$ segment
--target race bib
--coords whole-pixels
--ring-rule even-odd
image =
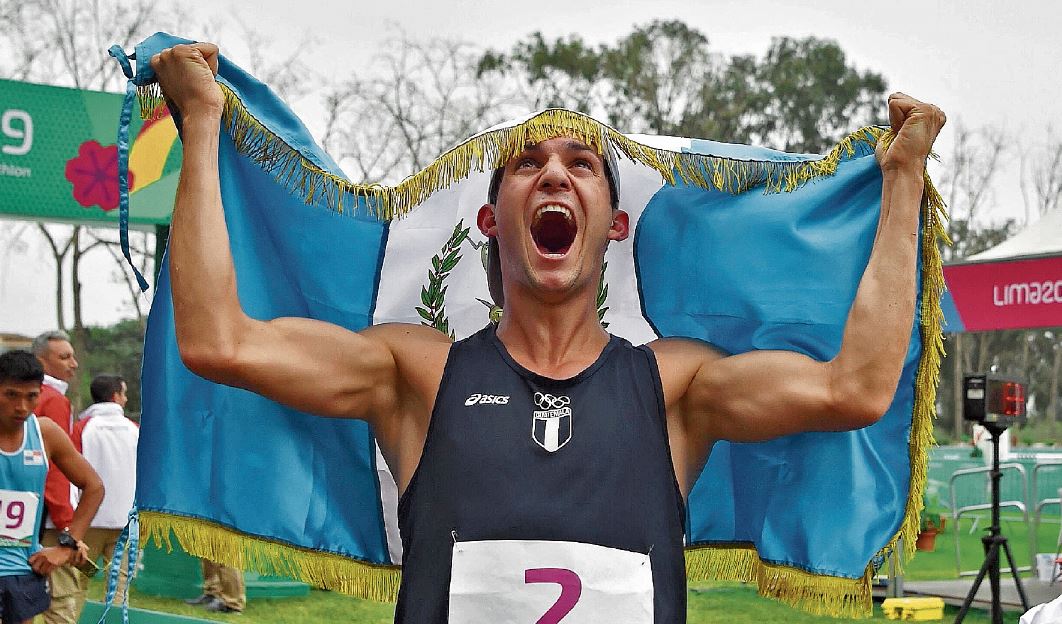
[[[0,490],[0,547],[31,547],[39,502],[39,498],[36,493],[20,491]]]
[[[448,621],[466,624],[583,624],[606,622],[617,624],[653,624],[653,582],[649,555],[600,546],[573,542],[504,540],[458,542],[454,543]]]

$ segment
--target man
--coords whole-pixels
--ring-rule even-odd
[[[499,273],[504,312],[500,323],[453,345],[444,334],[423,326],[381,325],[356,333],[316,320],[287,318],[259,321],[241,310],[221,202],[217,157],[223,98],[211,72],[216,70],[217,46],[199,44],[168,49],[151,60],[164,92],[183,117],[184,161],[175,204],[170,252],[175,327],[182,359],[191,371],[217,382],[242,387],[304,411],[332,417],[359,418],[370,423],[402,494],[398,515],[405,549],[397,622],[488,621],[497,610],[532,621],[543,614],[522,611],[520,595],[543,583],[562,585],[554,617],[589,601],[622,614],[625,622],[676,622],[685,618],[685,582],[682,547],[685,499],[715,440],[757,441],[798,432],[853,429],[872,424],[885,412],[896,389],[913,321],[919,213],[925,160],[945,118],[938,109],[898,93],[888,99],[895,140],[878,154],[884,178],[881,217],[876,243],[849,315],[840,352],[827,363],[789,352],[761,351],[726,357],[703,343],[681,339],[659,340],[639,349],[604,332],[595,305],[605,246],[628,237],[628,216],[618,208],[607,162],[594,150],[563,135],[527,147],[497,173],[496,191],[478,213],[478,227],[498,248],[488,274]],[[466,400],[483,390],[506,399],[473,421]],[[559,435],[557,414],[579,413],[580,436]],[[515,562],[524,571],[513,579],[500,573]],[[527,413],[534,412],[534,436],[527,436]]]
[[[103,484],[91,467],[75,449],[66,434],[53,421],[37,418],[33,413],[38,403],[45,373],[37,359],[29,352],[15,350],[0,355],[0,451],[0,507],[5,521],[0,528],[0,622],[29,622],[48,607],[50,601],[44,577],[61,567],[83,563],[88,549],[82,539],[104,495]],[[45,476],[53,464],[83,491],[82,503],[73,515],[69,527],[61,533],[56,546],[42,548],[36,536],[43,509],[41,501],[44,494]]]
[[[35,338],[32,345],[33,353],[41,363],[45,372],[37,416],[53,420],[69,437],[73,430],[73,418],[70,400],[65,396],[70,384],[75,378],[79,365],[68,335],[62,331],[52,331],[43,333]],[[59,471],[50,471],[46,488],[46,526],[52,529],[57,526],[68,526],[73,514],[70,491],[70,484]]]
[[[79,365],[67,333],[58,330],[43,333],[35,338],[32,346],[33,352],[43,366],[45,373],[37,416],[53,420],[69,439],[73,432],[73,416],[71,403],[65,395],[76,374]],[[49,586],[53,602],[43,617],[48,624],[74,624],[79,616],[76,604],[84,602],[84,592],[81,588],[83,575],[72,566],[62,566],[51,575]],[[56,546],[61,528],[69,526],[74,514],[71,483],[61,471],[53,469],[48,472],[45,494],[46,513],[41,542],[48,546]]]
[[[246,605],[246,593],[243,571],[203,558],[200,563],[203,577],[202,594],[195,598],[184,600],[186,604],[204,607],[208,611],[223,613],[242,613]]]
[[[102,555],[106,562],[111,562],[115,546],[126,523],[129,511],[132,507],[136,485],[136,461],[139,427],[125,416],[124,408],[127,402],[127,383],[118,375],[103,374],[95,376],[89,388],[94,403],[80,414],[72,436],[74,445],[102,479],[106,489],[106,494],[83,539],[88,547],[88,558],[94,562]],[[88,578],[81,574],[78,578],[79,590],[74,596],[73,614],[80,616],[86,597]],[[124,597],[126,572],[124,564],[119,571],[119,583],[114,603],[121,603]]]

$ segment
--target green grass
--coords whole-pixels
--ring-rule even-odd
[[[329,592],[314,591],[307,597],[273,600],[263,599],[250,601],[244,614],[239,616],[208,613],[201,608],[184,605],[181,601],[142,595],[134,589],[130,598],[131,604],[139,608],[225,622],[251,622],[265,624],[305,624],[321,622],[355,622],[361,624],[391,624],[393,617],[393,605],[364,601]],[[764,624],[770,622],[784,622],[788,624],[836,624],[841,620],[805,614],[774,601],[758,597],[753,587],[737,583],[700,583],[691,588],[688,597],[688,624]],[[983,611],[973,610],[965,621],[971,624],[987,624],[989,620]],[[861,622],[895,622],[885,618],[879,606],[875,605],[874,617]],[[102,583],[95,580],[89,594],[92,599],[102,598]],[[957,610],[949,607],[946,611],[945,622],[953,621]],[[1004,620],[1009,624],[1017,623],[1018,615],[1014,614]]]
[[[905,573],[905,581],[953,579],[958,578],[955,563],[955,542],[956,531],[949,521],[945,531],[937,536],[935,552],[918,552]],[[983,561],[983,548],[980,538],[986,533],[982,530],[989,525],[987,516],[980,521],[977,531],[970,533],[972,518],[964,517],[958,531],[963,570],[977,570]],[[1004,516],[1000,526],[1019,567],[1029,565],[1029,538],[1020,517]],[[1039,529],[1038,547],[1041,552],[1055,552],[1060,525],[1056,519],[1052,522],[1042,524]],[[1035,575],[1030,571],[1029,576]]]
[[[249,622],[265,624],[305,624],[321,622],[353,622],[369,624],[391,624],[393,617],[393,605],[360,600],[335,593],[315,590],[307,597],[250,600],[244,614],[239,616],[214,614],[174,599],[161,598],[140,593],[134,587],[130,599],[130,605],[140,608],[226,622]],[[837,624],[840,620],[806,614],[771,600],[760,598],[753,587],[739,583],[713,582],[693,584],[688,599],[688,624],[764,624],[770,622],[784,622],[788,624]],[[949,524],[946,532],[938,536],[935,552],[919,552],[906,570],[905,581],[952,579],[957,578],[954,559],[954,527]],[[964,520],[959,532],[964,569],[976,569],[982,561],[980,531],[969,535],[970,521]],[[1004,522],[1003,529],[1021,566],[1028,563],[1028,541],[1021,525],[1013,520]],[[1045,524],[1040,531],[1041,550],[1053,550],[1059,527],[1055,524]],[[99,575],[90,585],[90,599],[103,600],[103,575]],[[973,609],[965,621],[971,624],[987,624],[989,620],[984,611]],[[885,618],[879,606],[875,605],[874,617],[863,622],[896,622]],[[952,622],[958,609],[947,607],[944,622]],[[1005,623],[1016,624],[1019,616],[1016,612],[1007,616]]]

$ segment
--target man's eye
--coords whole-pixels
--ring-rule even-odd
[[[518,161],[516,167],[517,169],[530,168],[537,167],[537,163],[533,159],[525,158]]]
[[[573,163],[573,166],[593,170],[593,164],[587,160],[579,159]]]

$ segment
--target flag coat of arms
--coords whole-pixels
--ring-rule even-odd
[[[357,330],[372,324],[395,322],[429,324],[459,340],[497,319],[485,275],[486,239],[474,228],[476,211],[486,201],[490,172],[528,143],[568,135],[617,156],[621,208],[630,215],[632,237],[608,247],[598,298],[598,312],[608,330],[638,344],[666,336],[691,336],[729,353],[782,348],[827,361],[839,350],[843,326],[873,243],[880,210],[882,177],[873,152],[878,141],[891,139],[883,128],[857,129],[826,155],[808,155],[688,138],[627,135],[572,110],[548,110],[489,129],[459,144],[394,187],[354,185],[312,139],[303,124],[263,85],[222,57],[218,77],[227,101],[219,152],[222,195],[242,306],[252,318],[309,317]],[[178,356],[165,260],[148,322],[143,375],[143,409],[136,499],[143,536],[168,541],[172,533],[189,553],[239,567],[286,575],[365,598],[393,599],[400,577],[401,546],[395,516],[397,490],[367,424],[305,415],[244,390],[213,384],[187,371]],[[892,405],[879,423],[853,432],[800,434],[756,444],[718,442],[689,496],[686,537],[688,577],[756,581],[761,593],[814,612],[845,616],[870,612],[870,577],[902,536],[909,551],[917,533],[941,344],[939,298],[943,284],[937,247],[943,205],[928,179],[922,212],[918,302],[903,374]],[[548,451],[561,447],[572,434],[572,416],[560,397],[543,397],[529,434]],[[147,59],[182,40],[160,33],[137,46],[135,85],[145,115],[163,105]]]

